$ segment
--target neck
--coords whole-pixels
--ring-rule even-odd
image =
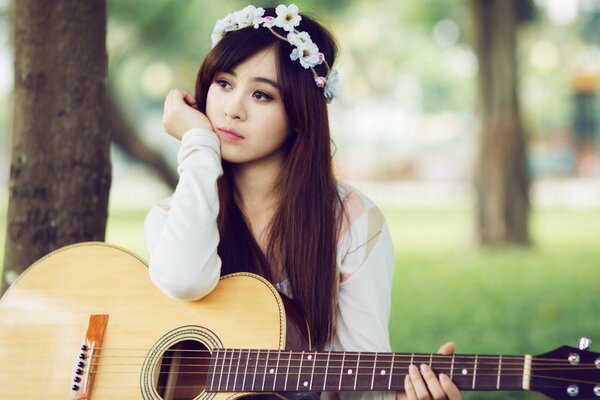
[[[232,166],[231,170],[236,191],[236,195],[240,206],[245,211],[257,209],[270,209],[276,204],[279,199],[279,195],[276,189],[276,185],[281,167],[280,163],[272,163],[267,165],[263,164],[258,165],[240,164]]]
[[[255,392],[274,391],[379,391],[402,390],[409,365],[429,364],[437,373],[443,373],[449,376],[461,390],[528,390],[531,368],[531,356],[454,355],[351,352],[300,352],[273,350],[256,350],[218,349],[213,355],[207,380],[209,391],[251,391]],[[243,374],[247,379],[226,379],[227,375],[234,370],[236,374]]]

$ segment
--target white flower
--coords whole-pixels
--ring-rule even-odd
[[[327,100],[327,103],[329,103],[335,98],[339,98],[341,90],[340,91],[339,76],[337,69],[333,69],[335,70],[331,70],[325,84],[324,90],[324,94]]]
[[[306,32],[299,32],[295,31],[297,32],[292,32],[288,33],[287,38],[288,42],[294,46],[298,47],[304,45],[311,43],[313,43],[311,39],[309,34]]]
[[[301,65],[307,69],[316,66],[322,62],[319,56],[319,50],[317,46],[312,42],[310,42],[297,47],[293,49],[290,55],[292,61],[299,60]]]
[[[262,19],[265,10],[262,8],[258,8],[252,5],[248,5],[243,9],[235,13],[234,19],[237,24],[237,29],[241,29],[249,26],[253,26],[257,28]]]
[[[277,16],[275,20],[275,26],[279,27],[289,32],[293,32],[295,27],[299,24],[302,18],[298,13],[299,12],[298,7],[294,4],[288,6],[282,5],[278,5],[276,8],[276,12]]]
[[[225,33],[231,31],[236,30],[237,24],[234,18],[234,13],[231,13],[222,19],[217,21],[214,28],[211,36],[212,46],[213,47],[221,40]]]

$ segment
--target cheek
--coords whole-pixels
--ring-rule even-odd
[[[212,84],[208,92],[206,102],[206,115],[212,123],[213,118],[217,115],[218,105],[218,96],[216,96],[216,93]]]

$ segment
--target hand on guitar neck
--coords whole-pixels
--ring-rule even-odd
[[[421,367],[414,365],[409,368],[409,373],[406,377],[404,383],[405,392],[397,392],[396,400],[405,400],[442,399],[457,400],[462,399],[462,395],[458,388],[447,375],[443,374],[437,376],[428,365],[422,363]],[[441,346],[438,350],[438,354],[446,355],[450,355],[454,354],[455,346],[451,341]]]

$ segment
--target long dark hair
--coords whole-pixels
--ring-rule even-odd
[[[270,226],[267,254],[263,254],[254,238],[242,213],[235,200],[235,189],[231,176],[229,163],[223,162],[224,174],[218,183],[220,206],[218,221],[220,240],[218,252],[222,260],[222,274],[240,271],[255,272],[273,281],[271,266],[281,266],[291,286],[294,303],[309,321],[313,346],[320,349],[331,340],[335,329],[337,290],[336,250],[339,219],[343,214],[343,207],[332,170],[332,153],[326,101],[322,89],[316,86],[312,72],[289,58],[293,47],[287,42],[278,38],[266,28],[249,27],[229,33],[210,51],[199,70],[196,83],[196,98],[200,111],[205,112],[208,89],[217,73],[230,70],[262,50],[273,47],[278,55],[278,80],[284,105],[292,131],[286,144],[287,154],[276,187],[280,200]],[[301,22],[296,30],[308,32],[331,66],[335,59],[337,47],[329,31],[303,14]],[[327,74],[324,64],[314,68],[321,77]],[[265,15],[275,15],[274,8],[266,8]],[[287,33],[274,27],[284,38]]]

